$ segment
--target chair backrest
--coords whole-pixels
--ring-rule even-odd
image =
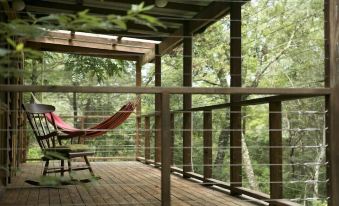
[[[39,104],[22,104],[23,108],[26,114],[33,131],[38,143],[42,150],[47,149],[45,148],[55,147],[56,142],[58,133],[57,129],[52,116],[52,122],[50,123],[46,117],[46,115],[51,113],[55,111],[55,107],[51,105]]]

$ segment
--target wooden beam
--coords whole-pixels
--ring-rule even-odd
[[[269,152],[270,166],[270,198],[274,200],[279,199],[283,199],[283,175],[282,173],[283,169],[282,165],[283,161],[282,138],[282,106],[281,102],[275,102],[269,104],[269,143],[270,148]],[[274,203],[269,204],[275,206],[280,206]]]
[[[171,204],[171,183],[170,179],[171,165],[170,155],[171,151],[170,144],[171,146],[170,133],[170,97],[169,93],[162,93],[161,119],[161,154],[162,158],[161,159],[161,200],[162,206],[170,206]]]
[[[195,33],[213,23],[224,16],[229,12],[230,7],[228,2],[224,2],[218,1],[220,2],[213,2],[208,6],[201,12],[191,19],[191,20],[186,22],[186,24],[189,24],[190,29],[190,33],[194,34]],[[184,31],[184,27],[180,28],[169,37],[164,40],[160,45],[160,53],[163,55],[169,52],[183,41]]]
[[[203,142],[204,150],[203,148],[204,170],[203,172],[204,176],[204,181],[207,182],[209,181],[206,179],[212,178],[212,136],[213,138],[212,131],[212,111],[210,110],[205,110],[203,114],[203,127],[204,131],[203,132]]]
[[[150,50],[150,51],[144,54],[141,58],[141,60],[140,60],[142,65],[146,64],[150,62],[154,59],[155,55],[155,51],[154,50]]]
[[[154,94],[166,92],[173,94],[225,94],[229,95],[234,94],[239,94],[248,95],[252,94],[263,95],[282,94],[303,95],[307,94],[312,95],[320,95],[324,96],[332,94],[332,90],[328,88],[235,88],[207,88],[173,87],[125,87],[103,86],[60,86],[52,85],[46,86],[24,85],[16,85],[0,84],[0,92],[36,92],[59,93],[69,93],[73,92],[82,93],[119,93],[150,94]]]
[[[184,174],[192,171],[192,116],[191,112],[185,112],[192,107],[192,94],[184,94],[183,97],[183,154],[183,165],[184,177],[189,177]],[[184,31],[183,54],[183,87],[192,87],[192,64],[193,46],[193,42],[190,24],[186,23],[184,25]]]
[[[175,164],[174,163],[174,155],[175,147],[174,149],[175,145],[175,113],[171,113],[170,126],[171,134],[170,132],[171,136],[170,135],[171,143],[171,156],[170,154],[171,161],[171,165]]]
[[[325,87],[330,87],[333,93],[325,98],[325,108],[328,112],[326,116],[326,127],[328,128],[326,131],[326,143],[327,147],[326,152],[326,161],[330,163],[327,168],[327,179],[329,180],[327,185],[328,201],[328,206],[334,206],[339,205],[339,152],[338,154],[339,148],[339,69],[338,65],[339,61],[339,51],[337,46],[339,42],[339,27],[338,8],[339,4],[337,0],[324,0],[325,28]]]
[[[150,159],[150,138],[151,134],[150,129],[150,118],[149,116],[147,117],[148,116],[144,117],[144,146],[145,159],[148,160]]]
[[[233,188],[242,186],[242,140],[242,121],[241,106],[230,106],[230,147],[230,167],[231,195],[239,195]],[[231,23],[230,24],[230,57],[231,55],[230,64],[231,87],[242,87],[242,69],[241,62],[242,64],[241,53],[241,3],[231,2],[230,19]],[[231,103],[241,101],[241,95],[231,95],[230,100]]]
[[[179,2],[168,2],[166,6],[163,9],[169,10],[167,9],[174,10],[179,10],[184,11],[197,12],[203,9],[204,7],[200,5],[191,4],[188,2],[183,1]],[[123,3],[132,4],[140,4],[140,0],[106,0],[109,2]],[[153,5],[155,4],[154,0],[144,0],[142,1],[146,4],[144,5]]]
[[[84,42],[101,44],[114,45],[120,45],[128,47],[128,46],[136,48],[150,49],[154,49],[155,44],[143,41],[134,40],[130,39],[126,39],[121,36],[107,35],[102,34],[90,33],[78,32],[72,33],[69,31],[49,31],[43,36],[49,37],[53,39],[64,39],[70,41],[77,41]]]
[[[135,138],[136,152],[136,157],[139,157],[140,155],[140,148],[141,130],[141,100],[136,106],[136,134]],[[142,66],[140,61],[137,61],[136,64],[136,87],[141,87],[142,83],[142,73],[141,75]],[[140,94],[139,93],[138,97],[141,98]]]
[[[82,55],[86,56],[90,56],[106,58],[118,59],[132,61],[138,61],[143,54],[137,53],[131,53],[119,51],[109,51],[101,49],[90,48],[84,47],[79,47],[60,45],[45,44],[36,42],[28,42],[27,41],[26,46],[33,49],[41,51],[48,51],[65,53]]]
[[[128,6],[124,8],[119,7],[115,8],[110,7],[102,8],[102,4],[100,7],[100,1],[97,6],[88,4],[88,0],[84,5],[77,5],[77,4],[47,1],[25,0],[27,12],[42,11],[46,13],[71,13],[80,12],[85,10],[89,10],[89,13],[100,16],[105,15],[113,15],[126,16],[128,11],[131,7]],[[173,19],[178,14],[172,14],[168,12],[158,12],[151,10],[143,13],[148,14],[154,16],[152,17],[161,18],[165,22],[171,22],[178,23],[181,21]],[[146,30],[151,30],[151,28],[144,26],[143,28],[148,29]],[[141,28],[142,25],[132,24]],[[140,4],[140,0],[139,2],[138,4]]]
[[[325,96],[323,95],[276,95],[278,96],[273,96],[258,98],[246,100],[242,100],[238,102],[227,103],[212,105],[199,107],[191,108],[190,111],[195,111],[214,110],[228,108],[231,106],[251,106],[255,105],[266,104],[272,102],[289,101],[293,100],[297,100],[307,98],[311,98]],[[180,113],[181,110],[176,111]]]
[[[157,163],[161,161],[161,126],[162,128],[161,121],[162,123],[161,117],[159,111],[160,113],[162,103],[161,94],[155,94],[155,129],[156,127],[155,136],[155,162]],[[155,60],[155,87],[161,87],[161,56],[159,53],[159,47],[157,44],[155,47],[155,55],[156,53]]]
[[[29,40],[28,43],[30,42],[39,43],[43,45],[47,44],[56,46],[60,47],[64,46],[75,47],[87,48],[105,50],[109,53],[113,51],[125,52],[130,53],[137,53],[144,54],[152,50],[152,48],[142,47],[136,47],[131,45],[127,45],[119,44],[116,41],[112,40],[105,43],[101,42],[92,42],[81,40],[74,38],[66,39],[68,38],[59,38],[48,36],[43,36],[45,37],[40,37],[35,39]]]

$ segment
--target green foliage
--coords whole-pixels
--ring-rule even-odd
[[[96,77],[97,83],[102,84],[106,80],[111,77],[116,76],[120,76],[124,73],[126,73],[127,64],[123,61],[107,59],[108,58],[100,58],[92,57],[77,55],[67,55],[65,62],[65,71],[71,72],[72,76],[72,82],[77,85],[84,81],[88,76],[92,77]]]
[[[41,58],[41,53],[29,48],[25,47],[24,41],[28,39],[33,39],[44,35],[49,30],[59,30],[57,29],[76,31],[85,31],[89,32],[95,30],[109,30],[114,29],[127,30],[127,23],[132,21],[138,24],[142,24],[154,29],[159,26],[164,27],[162,23],[155,18],[144,14],[143,13],[152,9],[152,6],[144,6],[144,2],[140,4],[132,6],[131,10],[127,12],[126,16],[119,16],[114,14],[103,16],[96,16],[89,14],[89,10],[85,10],[74,14],[53,14],[46,16],[37,18],[33,14],[27,13],[30,19],[15,19],[8,22],[0,22],[0,41],[7,43],[8,47],[4,48],[0,48],[0,73],[6,75],[17,75],[15,67],[11,65],[14,58],[21,59],[29,57],[32,58]],[[97,77],[102,77],[102,75],[97,73]],[[108,73],[109,74],[113,73],[111,69]]]
[[[34,148],[32,144],[29,148],[27,156],[28,159],[40,159],[42,156],[41,150],[39,146],[37,145],[34,146]]]

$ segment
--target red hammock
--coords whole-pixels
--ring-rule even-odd
[[[46,114],[46,116],[49,122],[53,122],[54,119],[55,124],[61,131],[62,132],[72,136],[93,137],[99,136],[107,132],[107,131],[115,128],[122,124],[124,121],[128,119],[128,118],[134,110],[136,105],[136,103],[128,102],[128,103],[121,107],[121,109],[116,113],[112,116],[108,118],[96,125],[92,127],[85,129],[81,129],[75,128],[71,126],[66,123],[56,114],[54,112]]]

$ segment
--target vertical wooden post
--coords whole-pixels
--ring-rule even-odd
[[[283,179],[282,170],[282,164],[283,160],[282,157],[283,153],[282,148],[282,113],[281,115],[282,107],[281,102],[270,102],[269,105],[269,138],[270,148],[269,152],[270,162],[270,199],[283,199],[283,187],[282,183]],[[273,201],[270,205],[277,205]]]
[[[144,147],[145,147],[144,149],[145,159],[146,165],[147,163],[150,158],[150,118],[151,117],[147,116],[145,117],[144,118],[144,138],[145,136],[144,143]]]
[[[136,109],[136,135],[135,139],[136,149],[136,157],[139,157],[140,155],[140,137],[141,119],[140,114],[141,116],[141,101],[137,104]],[[136,62],[136,86],[139,87],[141,86],[142,82],[142,77],[141,75],[142,65],[140,60]],[[138,95],[139,97],[141,96],[139,95]]]
[[[161,117],[159,113],[159,112],[161,109],[161,94],[155,94],[155,130],[156,128],[155,135],[155,163],[159,163],[161,160]],[[159,52],[159,45],[156,45],[155,48],[155,86],[157,87],[161,87],[161,55]]]
[[[204,154],[204,170],[203,172],[205,181],[205,183],[207,179],[212,177],[212,111],[210,110],[206,111],[204,111],[203,116],[203,130],[204,128],[203,135],[203,142],[204,150],[203,148]]]
[[[328,128],[326,131],[326,159],[329,163],[327,167],[327,178],[329,181],[327,185],[328,201],[328,206],[335,206],[339,205],[339,152],[338,154],[339,148],[339,69],[338,65],[339,53],[337,45],[339,41],[338,26],[339,22],[338,15],[338,1],[334,0],[324,0],[325,28],[325,87],[328,87],[332,88],[332,93],[325,98],[325,108],[327,112],[326,117],[326,127]]]
[[[171,113],[170,122],[170,128],[171,132],[170,133],[171,137],[170,135],[171,143],[171,156],[170,154],[171,161],[171,165],[175,164],[174,163],[174,150],[175,134],[175,130],[174,132],[175,126],[175,114],[173,113]]]
[[[161,162],[161,198],[162,206],[170,206],[171,204],[171,193],[170,189],[171,187],[170,180],[171,162],[170,155],[171,151],[170,144],[171,146],[170,133],[170,97],[168,93],[162,93],[162,99],[161,118],[162,124],[161,131],[161,135],[162,141],[161,139],[162,146],[161,144],[162,149],[161,151],[162,155]]]
[[[78,106],[77,101],[77,93],[75,92],[73,92],[73,117],[74,117],[73,119],[73,123],[76,128],[77,126],[78,120],[77,118],[78,114],[77,110]]]
[[[192,143],[192,114],[186,111],[192,107],[192,94],[183,94],[183,111],[184,109],[183,118],[183,177],[188,178],[189,176],[185,174],[192,171],[192,147],[191,149]],[[193,45],[191,29],[189,23],[184,23],[184,30],[183,35],[184,33],[183,44],[183,87],[192,87],[192,53],[193,55],[192,48]]]
[[[241,106],[231,106],[230,109],[230,147],[231,145],[230,154],[230,175],[231,195],[240,195],[231,188],[238,187],[242,186],[242,150],[241,148],[242,144],[241,142],[242,134],[241,127],[242,129],[241,118]],[[230,18],[230,36],[231,40],[230,45],[230,63],[231,83],[231,87],[242,87],[242,69],[241,64],[242,60],[241,51],[241,3],[234,2],[231,3]],[[231,103],[236,102],[241,100],[241,95],[231,95],[230,99]]]

